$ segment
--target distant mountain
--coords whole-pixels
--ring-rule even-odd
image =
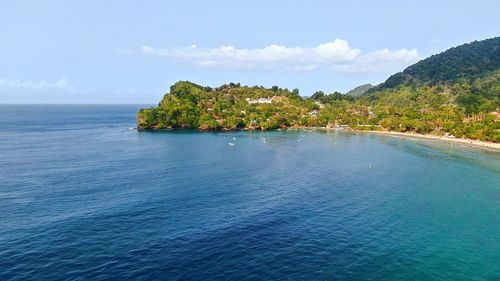
[[[365,84],[358,86],[351,90],[346,93],[346,95],[354,97],[359,97],[366,93],[369,90],[374,87],[373,85],[369,84]]]
[[[386,81],[369,92],[379,89],[387,89],[394,88],[401,85],[424,85],[428,84],[433,85],[443,85],[450,84],[461,81],[470,81],[488,74],[500,68],[500,37],[493,38],[461,45],[447,50],[439,54],[433,55],[410,66],[403,71],[390,76]]]

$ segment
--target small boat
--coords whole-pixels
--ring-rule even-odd
[[[236,137],[231,138],[234,140],[236,140]]]
[[[298,139],[298,141],[303,141],[303,139]]]
[[[230,146],[234,146],[235,144],[231,142],[229,142],[228,145]]]

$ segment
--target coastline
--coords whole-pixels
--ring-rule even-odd
[[[476,147],[485,148],[490,150],[499,151],[500,153],[500,143],[497,143],[477,140],[469,139],[455,138],[443,136],[429,135],[429,134],[407,133],[388,131],[371,131],[355,130],[351,131],[360,132],[374,133],[376,134],[387,135],[401,137],[406,137],[423,139],[434,140],[442,141],[450,143],[458,143]]]
[[[450,143],[457,143],[466,145],[490,150],[500,152],[500,143],[496,143],[492,142],[470,139],[456,138],[444,136],[440,136],[427,134],[423,134],[402,132],[387,131],[365,130],[350,129],[344,129],[347,131],[361,133],[371,133],[383,135],[387,135],[397,137],[405,137],[423,139],[440,141]],[[320,127],[295,127],[295,129],[303,129],[326,130],[338,130],[334,128]]]
[[[350,129],[346,129],[341,131],[346,131],[362,133],[370,133],[374,134],[387,135],[397,137],[406,137],[440,141],[450,143],[456,143],[474,147],[486,149],[498,152],[500,152],[500,143],[496,143],[492,142],[470,139],[456,138],[451,137],[426,134],[411,133],[401,132],[387,131],[365,130]],[[278,130],[321,130],[334,131],[339,129],[332,128],[322,127],[291,127],[287,128],[277,129]],[[138,131],[167,131],[186,130],[190,129],[179,128],[150,129],[143,129],[136,127]],[[258,131],[260,130],[231,129],[226,130],[221,130],[218,132],[245,131]],[[190,130],[201,132],[214,132],[211,130],[192,129]],[[264,132],[269,130],[263,130]]]

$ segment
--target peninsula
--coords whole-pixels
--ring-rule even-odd
[[[308,97],[301,96],[298,89],[291,90],[275,86],[268,88],[261,86],[243,86],[238,83],[230,83],[214,88],[199,85],[186,81],[180,81],[171,86],[170,92],[165,95],[157,107],[141,109],[137,116],[137,129],[144,130],[175,129],[180,128],[203,130],[268,130],[293,127],[322,127],[358,130],[381,131],[429,135],[451,139],[468,139],[496,143],[500,143],[500,36],[490,39],[464,44],[423,60],[390,77],[383,83],[376,86],[366,85],[357,88],[354,94],[343,94],[337,91],[329,94],[318,91]]]

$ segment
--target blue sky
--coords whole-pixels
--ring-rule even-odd
[[[380,83],[392,74],[421,59],[456,45],[500,35],[500,1],[239,1],[0,1],[0,103],[157,103],[172,83],[181,80],[189,80],[203,85],[216,86],[230,82],[239,82],[243,84],[299,88],[302,95],[310,95],[316,90],[344,92],[363,83]]]

